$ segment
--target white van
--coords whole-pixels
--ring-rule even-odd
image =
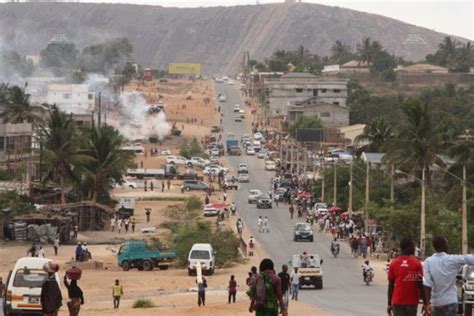
[[[198,262],[200,262],[202,271],[203,274],[212,275],[215,271],[215,252],[211,244],[194,244],[191,249],[188,256],[188,274],[192,275],[196,274],[196,266]]]
[[[259,140],[254,140],[253,145],[254,150],[257,152],[261,150],[261,141]]]
[[[8,315],[12,314],[37,313],[41,313],[42,308],[40,301],[41,289],[43,282],[47,279],[48,275],[43,269],[44,264],[52,260],[51,259],[31,257],[26,257],[18,259],[14,267],[10,272],[6,281],[5,298],[5,307]],[[59,285],[59,276],[57,272],[55,276]]]

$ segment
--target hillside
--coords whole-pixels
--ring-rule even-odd
[[[385,17],[352,10],[313,4],[282,4],[184,9],[133,5],[61,3],[9,3],[0,5],[0,39],[24,54],[38,53],[55,34],[64,34],[80,47],[115,37],[128,37],[134,45],[137,62],[155,67],[164,67],[170,62],[190,61],[203,63],[205,73],[227,73],[239,70],[244,51],[249,51],[252,59],[262,59],[269,56],[277,49],[294,49],[300,45],[318,54],[327,54],[335,40],[340,40],[354,46],[365,36],[378,40],[391,52],[411,60],[418,60],[434,50],[445,35]],[[413,38],[422,42],[410,43]]]

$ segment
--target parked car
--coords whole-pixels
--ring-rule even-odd
[[[309,223],[301,222],[295,224],[293,238],[294,241],[304,240],[308,240],[313,243],[314,237],[314,231],[312,227]]]
[[[203,168],[211,163],[209,162],[211,161],[202,158],[200,157],[192,157],[190,158],[192,159],[188,160],[187,165],[191,167],[197,166]]]
[[[263,208],[272,208],[272,201],[269,195],[261,195],[257,197],[257,203],[256,201],[257,207],[258,209]]]
[[[254,140],[261,140],[263,138],[263,134],[259,132],[258,132],[254,134]]]
[[[257,201],[258,196],[262,195],[262,192],[259,190],[253,189],[249,191],[248,199],[248,203],[256,203]]]
[[[166,164],[184,165],[188,162],[186,158],[181,156],[167,156],[166,159]]]
[[[161,155],[167,156],[172,154],[170,149],[162,149],[161,151]]]
[[[474,265],[464,265],[459,271],[456,282],[458,297],[458,303],[466,316],[472,316],[472,312],[474,303]]]
[[[125,179],[126,180],[123,180],[121,184],[117,183],[114,184],[115,189],[116,188],[120,187],[121,188],[129,188],[134,189],[138,188],[138,183],[134,181],[130,181]]]
[[[208,217],[213,216],[215,216],[219,215],[221,209],[213,207],[210,205],[206,205],[203,211],[203,216]]]
[[[211,153],[211,155],[215,156],[219,156],[220,154],[220,149],[218,148],[212,148]]]
[[[208,186],[204,183],[200,181],[194,180],[184,180],[182,184],[182,188],[187,191],[194,190],[201,190],[206,191],[208,188]]]
[[[251,156],[255,155],[255,149],[252,147],[247,147],[246,152],[247,155],[251,155]]]
[[[271,161],[266,161],[265,163],[265,167],[264,167],[266,171],[274,171],[276,170],[276,166],[275,162]]]
[[[220,131],[220,127],[218,126],[212,126],[211,129],[211,133],[219,133]]]
[[[228,173],[229,169],[221,166],[219,165],[210,165],[206,167],[205,167],[203,171],[203,174],[207,176],[210,175],[218,175],[218,173],[222,170],[225,174]]]

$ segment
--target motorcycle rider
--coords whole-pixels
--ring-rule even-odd
[[[365,260],[363,265],[360,267],[362,267],[363,277],[364,281],[365,281],[368,274],[368,273],[373,271],[373,269],[370,264],[369,261],[370,260]]]
[[[330,249],[331,253],[334,253],[335,249],[337,248],[335,247],[339,248],[339,244],[337,240],[337,238],[335,238],[331,241],[331,245]]]

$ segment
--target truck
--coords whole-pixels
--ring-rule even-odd
[[[136,268],[140,271],[151,271],[156,267],[162,270],[168,269],[169,265],[173,263],[176,257],[176,251],[163,251],[150,249],[144,240],[133,240],[122,243],[117,254],[117,262],[119,267],[121,267],[125,272],[132,268]]]
[[[161,168],[157,169],[143,169],[145,168],[129,169],[127,171],[127,175],[135,177],[138,179],[152,178],[155,179],[172,179],[177,178],[178,174],[176,166],[172,164],[166,164],[161,166]]]
[[[228,156],[229,155],[240,155],[241,153],[241,149],[240,149],[238,140],[234,138],[228,138],[226,142],[226,147]]]
[[[146,81],[152,81],[153,79],[153,73],[151,68],[145,68],[144,73],[143,79]]]
[[[322,265],[323,261],[318,254],[308,254],[304,253],[302,254],[295,254],[290,262],[290,264],[293,268],[297,268],[300,275],[299,288],[301,288],[304,286],[314,286],[315,289],[323,289],[323,274]]]

